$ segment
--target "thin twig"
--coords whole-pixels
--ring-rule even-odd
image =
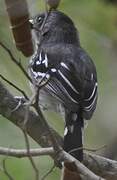
[[[102,149],[107,147],[107,145],[103,145],[103,146],[95,149],[91,149],[83,147],[75,148],[67,153],[70,153],[68,154],[75,152],[76,151],[83,150],[92,152],[96,152],[102,150]]]
[[[7,79],[2,75],[0,74],[1,79],[2,79],[6,82],[11,86],[21,93],[22,93],[22,94],[25,98],[26,100],[30,100],[29,99],[25,92],[20,88],[13,83]]]
[[[14,180],[14,179],[9,173],[6,167],[6,158],[2,160],[4,161],[2,162],[3,166],[3,170],[5,174],[8,178],[10,180]]]
[[[30,153],[30,145],[28,137],[26,130],[26,126],[28,121],[29,115],[29,109],[30,105],[29,103],[26,107],[25,115],[23,124],[22,131],[24,135],[25,142],[27,151],[28,157],[34,170],[35,174],[35,179],[38,180],[39,180],[39,170],[38,170],[34,161]]]
[[[35,172],[36,177],[34,178],[37,180],[39,180],[39,170],[38,170],[32,157],[30,151],[30,146],[27,134],[25,130],[23,130],[23,132],[25,140],[27,151],[28,157]]]
[[[100,151],[108,146],[106,145],[104,145],[98,148],[93,149],[91,148],[92,149],[88,148],[84,148],[82,149],[88,151],[92,152],[96,152]]]
[[[29,156],[27,152],[27,149],[18,149],[8,148],[0,147],[0,155],[11,156],[11,157],[22,158],[27,157]],[[35,157],[39,156],[50,155],[54,155],[54,151],[52,147],[47,147],[49,148],[42,148],[30,149],[30,155]]]
[[[44,180],[52,173],[56,166],[55,167],[55,163],[50,169],[41,179],[42,180]]]
[[[32,83],[32,80],[28,74],[25,70],[23,66],[22,65],[20,60],[18,61],[13,55],[11,51],[7,46],[3,44],[4,43],[0,41],[0,46],[2,46],[6,51],[9,55],[11,59],[20,69],[30,82]]]

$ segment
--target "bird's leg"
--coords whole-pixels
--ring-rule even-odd
[[[28,106],[28,107],[32,105],[35,101],[36,94],[35,91],[29,100],[28,100],[21,96],[17,96],[13,97],[17,100],[18,100],[18,104],[16,106],[11,112],[13,112],[17,110],[22,106],[20,105]]]
[[[16,106],[11,112],[14,112],[19,109],[21,105],[26,103],[27,100],[23,97],[21,96],[17,96],[13,97],[18,101],[18,104]]]

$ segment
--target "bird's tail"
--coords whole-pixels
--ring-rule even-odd
[[[64,134],[64,144],[63,146],[64,150],[73,156],[80,161],[83,161],[83,141],[82,143],[83,135],[83,128],[84,124],[83,123],[83,119],[75,113],[66,113],[66,118],[65,116],[66,122],[66,124]]]

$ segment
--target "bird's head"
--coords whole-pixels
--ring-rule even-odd
[[[31,25],[32,31],[33,29],[35,36],[36,34],[36,39],[39,40],[41,34],[43,40],[43,42],[48,43],[63,43],[79,43],[78,33],[75,27],[73,22],[68,16],[61,12],[57,10],[52,10],[46,17],[46,13],[44,13],[37,15],[33,18],[29,20]],[[42,27],[43,25],[43,29]],[[41,30],[41,33],[40,32]]]

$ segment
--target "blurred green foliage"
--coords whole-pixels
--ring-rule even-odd
[[[99,88],[99,97],[97,109],[85,133],[85,147],[91,148],[95,148],[109,143],[116,135],[117,125],[116,121],[117,113],[116,109],[117,105],[117,95],[116,91],[117,87],[117,59],[116,61],[117,53],[117,7],[110,6],[105,4],[100,0],[61,0],[60,8],[59,9],[63,11],[71,17],[75,23],[78,29],[82,46],[87,50],[94,61],[96,65],[98,74]],[[21,72],[11,61],[7,53],[0,47],[0,73],[6,77],[29,94],[31,93],[30,91],[28,82]],[[9,147],[20,148],[24,148],[25,144],[23,136],[20,130],[3,117],[0,117],[0,146]],[[0,41],[3,41],[12,51],[17,59],[22,59],[23,66],[27,68],[29,58],[25,58],[22,54],[17,51],[13,43],[12,35],[9,28],[9,24],[3,0],[0,0]],[[8,158],[7,163],[7,167],[9,171],[15,179],[20,180],[30,180],[34,179],[34,173],[28,160],[26,159],[22,159]],[[47,172],[53,164],[53,161],[48,157],[39,157],[34,159],[39,168],[40,176]],[[46,113],[46,117],[48,117],[49,121],[53,127],[55,127],[58,132],[63,133],[63,122],[61,118],[54,113],[50,112],[51,113]],[[35,15],[39,11],[44,9],[43,1],[38,1],[29,0],[30,11]],[[46,180],[60,180],[60,171],[56,168],[52,173]],[[10,87],[5,83],[14,95],[21,95],[16,90]],[[0,180],[7,180],[7,178],[1,170],[0,173]],[[31,147],[38,147],[38,145],[31,139]],[[0,160],[2,165],[2,159],[5,158],[1,156]]]

